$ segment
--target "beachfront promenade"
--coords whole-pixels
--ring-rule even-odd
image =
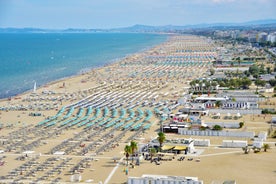
[[[130,140],[148,141],[155,136],[160,127],[159,121],[164,120],[159,116],[161,112],[168,114],[177,112],[180,107],[176,102],[181,97],[186,94],[189,81],[199,77],[207,77],[206,71],[211,67],[216,54],[214,46],[207,39],[194,36],[171,36],[168,41],[145,52],[126,57],[120,61],[78,76],[41,87],[34,93],[28,93],[0,103],[1,113],[1,138],[0,150],[4,151],[0,158],[5,162],[1,169],[0,176],[2,181],[25,181],[37,183],[46,183],[69,182],[72,175],[81,175],[83,181],[98,183],[106,181],[121,183],[126,182],[127,178],[121,171],[124,166],[122,161],[119,166],[116,165],[119,159],[124,158],[123,148]],[[40,111],[42,116],[34,117],[27,114]],[[120,168],[113,171],[114,167]],[[9,119],[12,113],[14,117]]]

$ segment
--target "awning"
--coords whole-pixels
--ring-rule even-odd
[[[64,155],[66,153],[62,151],[57,151],[53,154],[56,155]]]
[[[161,149],[164,150],[169,150],[175,147],[176,146],[167,145],[163,145]]]
[[[175,150],[181,151],[186,149],[188,147],[184,146],[175,146],[174,149]]]

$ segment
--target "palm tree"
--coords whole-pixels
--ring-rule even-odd
[[[156,153],[156,149],[154,148],[150,148],[149,152],[150,151],[151,160],[152,162],[152,158]]]
[[[128,160],[129,156],[131,153],[131,147],[128,145],[126,145],[124,149],[127,161],[127,166],[128,164]]]
[[[221,101],[216,101],[215,103],[216,107],[219,107],[217,108],[221,107],[222,103]]]
[[[134,154],[138,148],[137,143],[135,141],[131,141],[130,145],[132,157],[132,164],[134,159]]]
[[[271,149],[270,148],[269,144],[264,144],[263,146],[264,152],[267,152],[267,149]]]
[[[160,150],[162,146],[162,145],[164,142],[166,138],[164,133],[163,132],[159,132],[158,135],[157,139],[160,145]]]

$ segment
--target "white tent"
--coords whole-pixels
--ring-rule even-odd
[[[64,155],[66,153],[61,151],[57,151],[53,154],[56,155]]]

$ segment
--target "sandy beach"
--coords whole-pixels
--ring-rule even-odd
[[[0,183],[10,183],[14,181],[21,181],[25,183],[70,183],[70,178],[74,175],[81,175],[81,183],[127,183],[127,176],[140,177],[145,174],[181,176],[192,176],[197,177],[207,183],[218,183],[228,180],[234,180],[238,183],[274,183],[276,176],[275,159],[276,154],[275,139],[268,138],[266,142],[272,147],[266,152],[245,154],[241,148],[221,148],[222,140],[240,140],[253,141],[250,139],[223,137],[199,136],[186,136],[169,133],[166,138],[179,138],[210,139],[211,147],[195,147],[202,154],[187,155],[185,161],[178,161],[179,154],[171,161],[162,161],[160,165],[156,165],[150,161],[142,160],[140,165],[129,169],[129,175],[124,174],[125,164],[124,148],[132,139],[140,143],[145,143],[155,137],[160,129],[159,119],[155,114],[156,108],[164,111],[168,108],[172,108],[180,97],[187,93],[190,81],[196,78],[208,76],[207,72],[216,56],[215,46],[204,38],[193,36],[183,36],[173,35],[169,40],[146,51],[129,56],[115,63],[72,77],[44,85],[35,91],[17,95],[9,99],[0,100],[0,148],[3,152],[0,157],[4,164],[0,168]],[[268,130],[270,126],[267,122],[271,121],[271,116],[245,115],[239,121],[246,122],[243,130],[259,132]],[[221,122],[206,115],[204,121]],[[178,106],[171,111],[175,114],[182,106]],[[189,157],[194,158],[193,162],[188,160]],[[200,158],[200,162],[195,162],[196,158]]]

